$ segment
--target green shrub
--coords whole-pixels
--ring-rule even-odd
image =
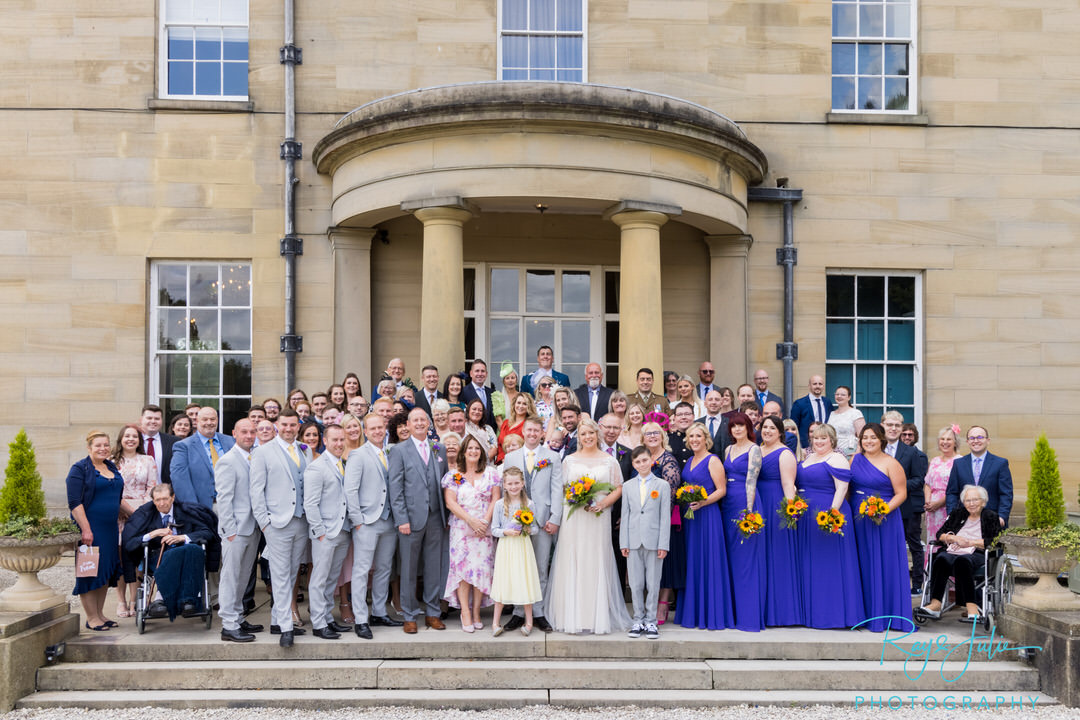
[[[45,519],[46,509],[41,477],[38,471],[34,449],[26,434],[25,429],[21,429],[9,446],[9,460],[5,474],[5,482],[0,494],[0,523],[5,523],[13,519],[28,519],[36,522]]]
[[[1065,521],[1065,507],[1063,491],[1056,454],[1049,444],[1044,432],[1039,437],[1031,454],[1031,475],[1027,494],[1026,525],[1032,528],[1045,528],[1060,524]]]

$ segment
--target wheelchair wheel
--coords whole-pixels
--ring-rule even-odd
[[[1001,568],[998,574],[998,582],[997,593],[998,601],[996,605],[999,611],[1003,610],[1006,604],[1010,603],[1014,589],[1015,583],[1015,576],[1013,567],[1007,557],[1003,557],[1001,563]]]
[[[145,633],[145,625],[146,617],[145,610],[137,609],[135,617],[135,623],[137,630],[140,635]]]
[[[212,625],[213,615],[212,608],[208,607],[207,606],[204,622],[206,630],[210,630]]]

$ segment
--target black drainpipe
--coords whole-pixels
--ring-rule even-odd
[[[280,241],[280,254],[285,258],[285,282],[284,333],[280,339],[280,352],[285,354],[285,393],[296,387],[296,354],[302,351],[302,336],[296,333],[296,258],[303,253],[302,239],[295,232],[295,186],[299,181],[296,176],[296,161],[302,158],[302,144],[295,139],[295,66],[302,63],[302,50],[294,44],[294,0],[284,0],[284,45],[280,50],[280,61],[285,67],[284,105],[285,127],[285,137],[280,147],[280,158],[285,161],[284,184],[284,219],[285,235]]]
[[[776,250],[776,263],[784,267],[784,341],[776,344],[776,357],[783,361],[784,389],[783,395],[785,408],[789,410],[793,399],[793,363],[798,357],[798,347],[793,338],[794,310],[794,289],[793,284],[794,268],[797,263],[797,250],[794,245],[793,236],[793,215],[794,203],[802,201],[803,190],[784,187],[769,188],[761,187],[750,187],[748,191],[748,201],[783,203],[783,246]]]

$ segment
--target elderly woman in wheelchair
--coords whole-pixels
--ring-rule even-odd
[[[976,485],[966,485],[961,492],[961,505],[951,512],[937,533],[937,551],[933,555],[929,582],[930,586],[930,601],[920,608],[920,612],[931,618],[939,618],[943,610],[943,601],[950,576],[954,578],[956,604],[966,606],[966,615],[961,621],[977,622],[981,611],[975,588],[978,576],[985,574],[986,552],[1002,529],[997,514],[986,508],[988,495],[985,489]]]

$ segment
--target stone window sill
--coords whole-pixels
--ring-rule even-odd
[[[203,112],[254,112],[254,101],[210,100],[180,99],[164,99],[150,98],[147,103],[148,110],[167,110]]]
[[[926,126],[930,123],[927,114],[918,114],[910,115],[906,114],[876,113],[831,113],[826,114],[826,122],[832,124],[852,124]]]

